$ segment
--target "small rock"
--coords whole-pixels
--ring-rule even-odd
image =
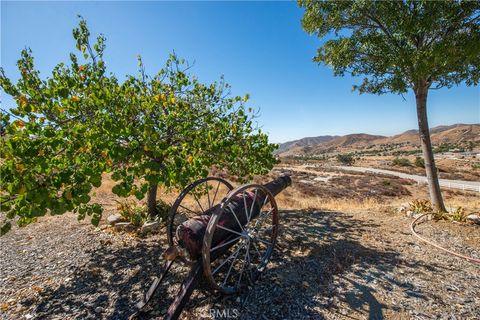
[[[468,221],[475,224],[480,224],[480,216],[475,214],[471,214],[466,217],[467,221]]]
[[[95,310],[96,313],[101,313],[105,310],[103,308],[99,306],[100,307],[96,307]]]
[[[150,222],[145,222],[143,226],[141,228],[141,233],[144,234],[151,233],[155,233],[159,232],[160,228],[160,223],[156,221],[148,221]]]
[[[113,214],[109,216],[108,216],[107,220],[110,225],[114,225],[120,222],[124,222],[125,221],[123,217],[119,214]]]
[[[24,318],[28,320],[33,318],[33,315],[29,314],[26,314],[25,316],[26,317]]]
[[[416,219],[423,215],[423,213],[414,213],[412,216],[412,218]]]
[[[125,232],[133,231],[135,228],[135,226],[130,223],[126,222],[119,222],[114,225],[116,231],[127,231]]]
[[[406,213],[406,216],[410,218],[412,218],[414,214],[414,212],[410,210],[409,209]]]

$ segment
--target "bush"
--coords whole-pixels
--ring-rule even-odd
[[[406,158],[396,158],[392,161],[392,165],[397,166],[411,166],[411,165],[410,161]]]
[[[352,154],[338,154],[336,157],[338,162],[345,165],[350,165],[354,164],[355,160]]]
[[[468,214],[465,211],[463,207],[457,207],[454,211],[450,212],[434,212],[433,215],[435,220],[445,220],[459,222],[466,222]]]
[[[425,168],[425,163],[423,158],[418,156],[417,156],[414,163],[415,163],[415,166],[423,168]]]
[[[127,201],[129,200],[121,202],[119,201],[116,202],[118,203],[117,208],[122,217],[133,225],[137,227],[141,226],[144,222],[148,220],[148,216],[146,206],[139,206],[133,201]]]
[[[459,222],[466,222],[468,214],[465,211],[463,207],[459,207],[454,210],[454,211],[450,213],[449,218],[449,220]]]
[[[416,199],[409,204],[409,210],[415,213],[429,213],[433,211],[433,209],[431,203],[427,200],[420,200]]]
[[[157,203],[156,208],[157,214],[155,218],[159,220],[161,222],[166,222],[168,217],[169,212],[171,208],[171,205],[167,203],[162,200],[158,200]]]

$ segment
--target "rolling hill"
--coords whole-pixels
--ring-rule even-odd
[[[409,130],[399,134],[390,137],[360,133],[341,136],[327,136],[309,137],[280,144],[276,154],[282,157],[300,155],[312,155],[325,153],[342,152],[348,152],[361,149],[369,149],[378,146],[393,145],[397,148],[418,148],[420,145],[418,130]],[[433,145],[449,144],[464,145],[472,142],[480,145],[480,124],[455,124],[453,125],[445,125],[434,127],[430,129],[431,137]]]

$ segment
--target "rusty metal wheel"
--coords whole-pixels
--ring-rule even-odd
[[[210,218],[204,238],[202,250],[202,261],[205,277],[214,289],[227,294],[235,293],[253,284],[260,274],[267,266],[275,246],[278,230],[278,208],[274,197],[271,192],[262,185],[248,184],[231,191]]]
[[[187,186],[180,194],[170,209],[167,225],[167,237],[170,246],[174,245],[175,232],[178,226],[185,221],[198,215],[211,214],[212,208],[219,204],[222,200],[234,187],[227,181],[219,177],[207,177],[196,181]]]

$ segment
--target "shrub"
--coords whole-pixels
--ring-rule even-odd
[[[466,219],[467,215],[463,207],[459,207],[449,214],[449,220],[453,221],[462,222],[466,222]]]
[[[168,217],[169,212],[171,208],[171,205],[167,203],[162,200],[158,200],[156,206],[157,215],[155,218],[159,220],[161,222],[166,222]]]
[[[338,162],[345,165],[350,165],[354,164],[355,160],[352,154],[338,154],[336,157]]]
[[[459,222],[466,222],[466,218],[468,215],[465,211],[463,207],[457,207],[454,211],[450,212],[437,212],[433,213],[433,216],[435,220],[445,220]]]
[[[133,201],[127,201],[129,200],[121,202],[119,201],[116,202],[118,203],[117,208],[122,217],[133,225],[138,227],[142,225],[146,221],[148,220],[148,216],[146,206],[139,206]]]
[[[414,212],[415,213],[426,213],[433,212],[433,209],[431,204],[428,200],[416,199],[409,203],[409,210]]]
[[[418,156],[417,156],[414,163],[417,167],[425,168],[425,163],[423,158]]]
[[[396,158],[392,161],[392,165],[397,166],[411,166],[411,165],[410,161],[406,158]]]

